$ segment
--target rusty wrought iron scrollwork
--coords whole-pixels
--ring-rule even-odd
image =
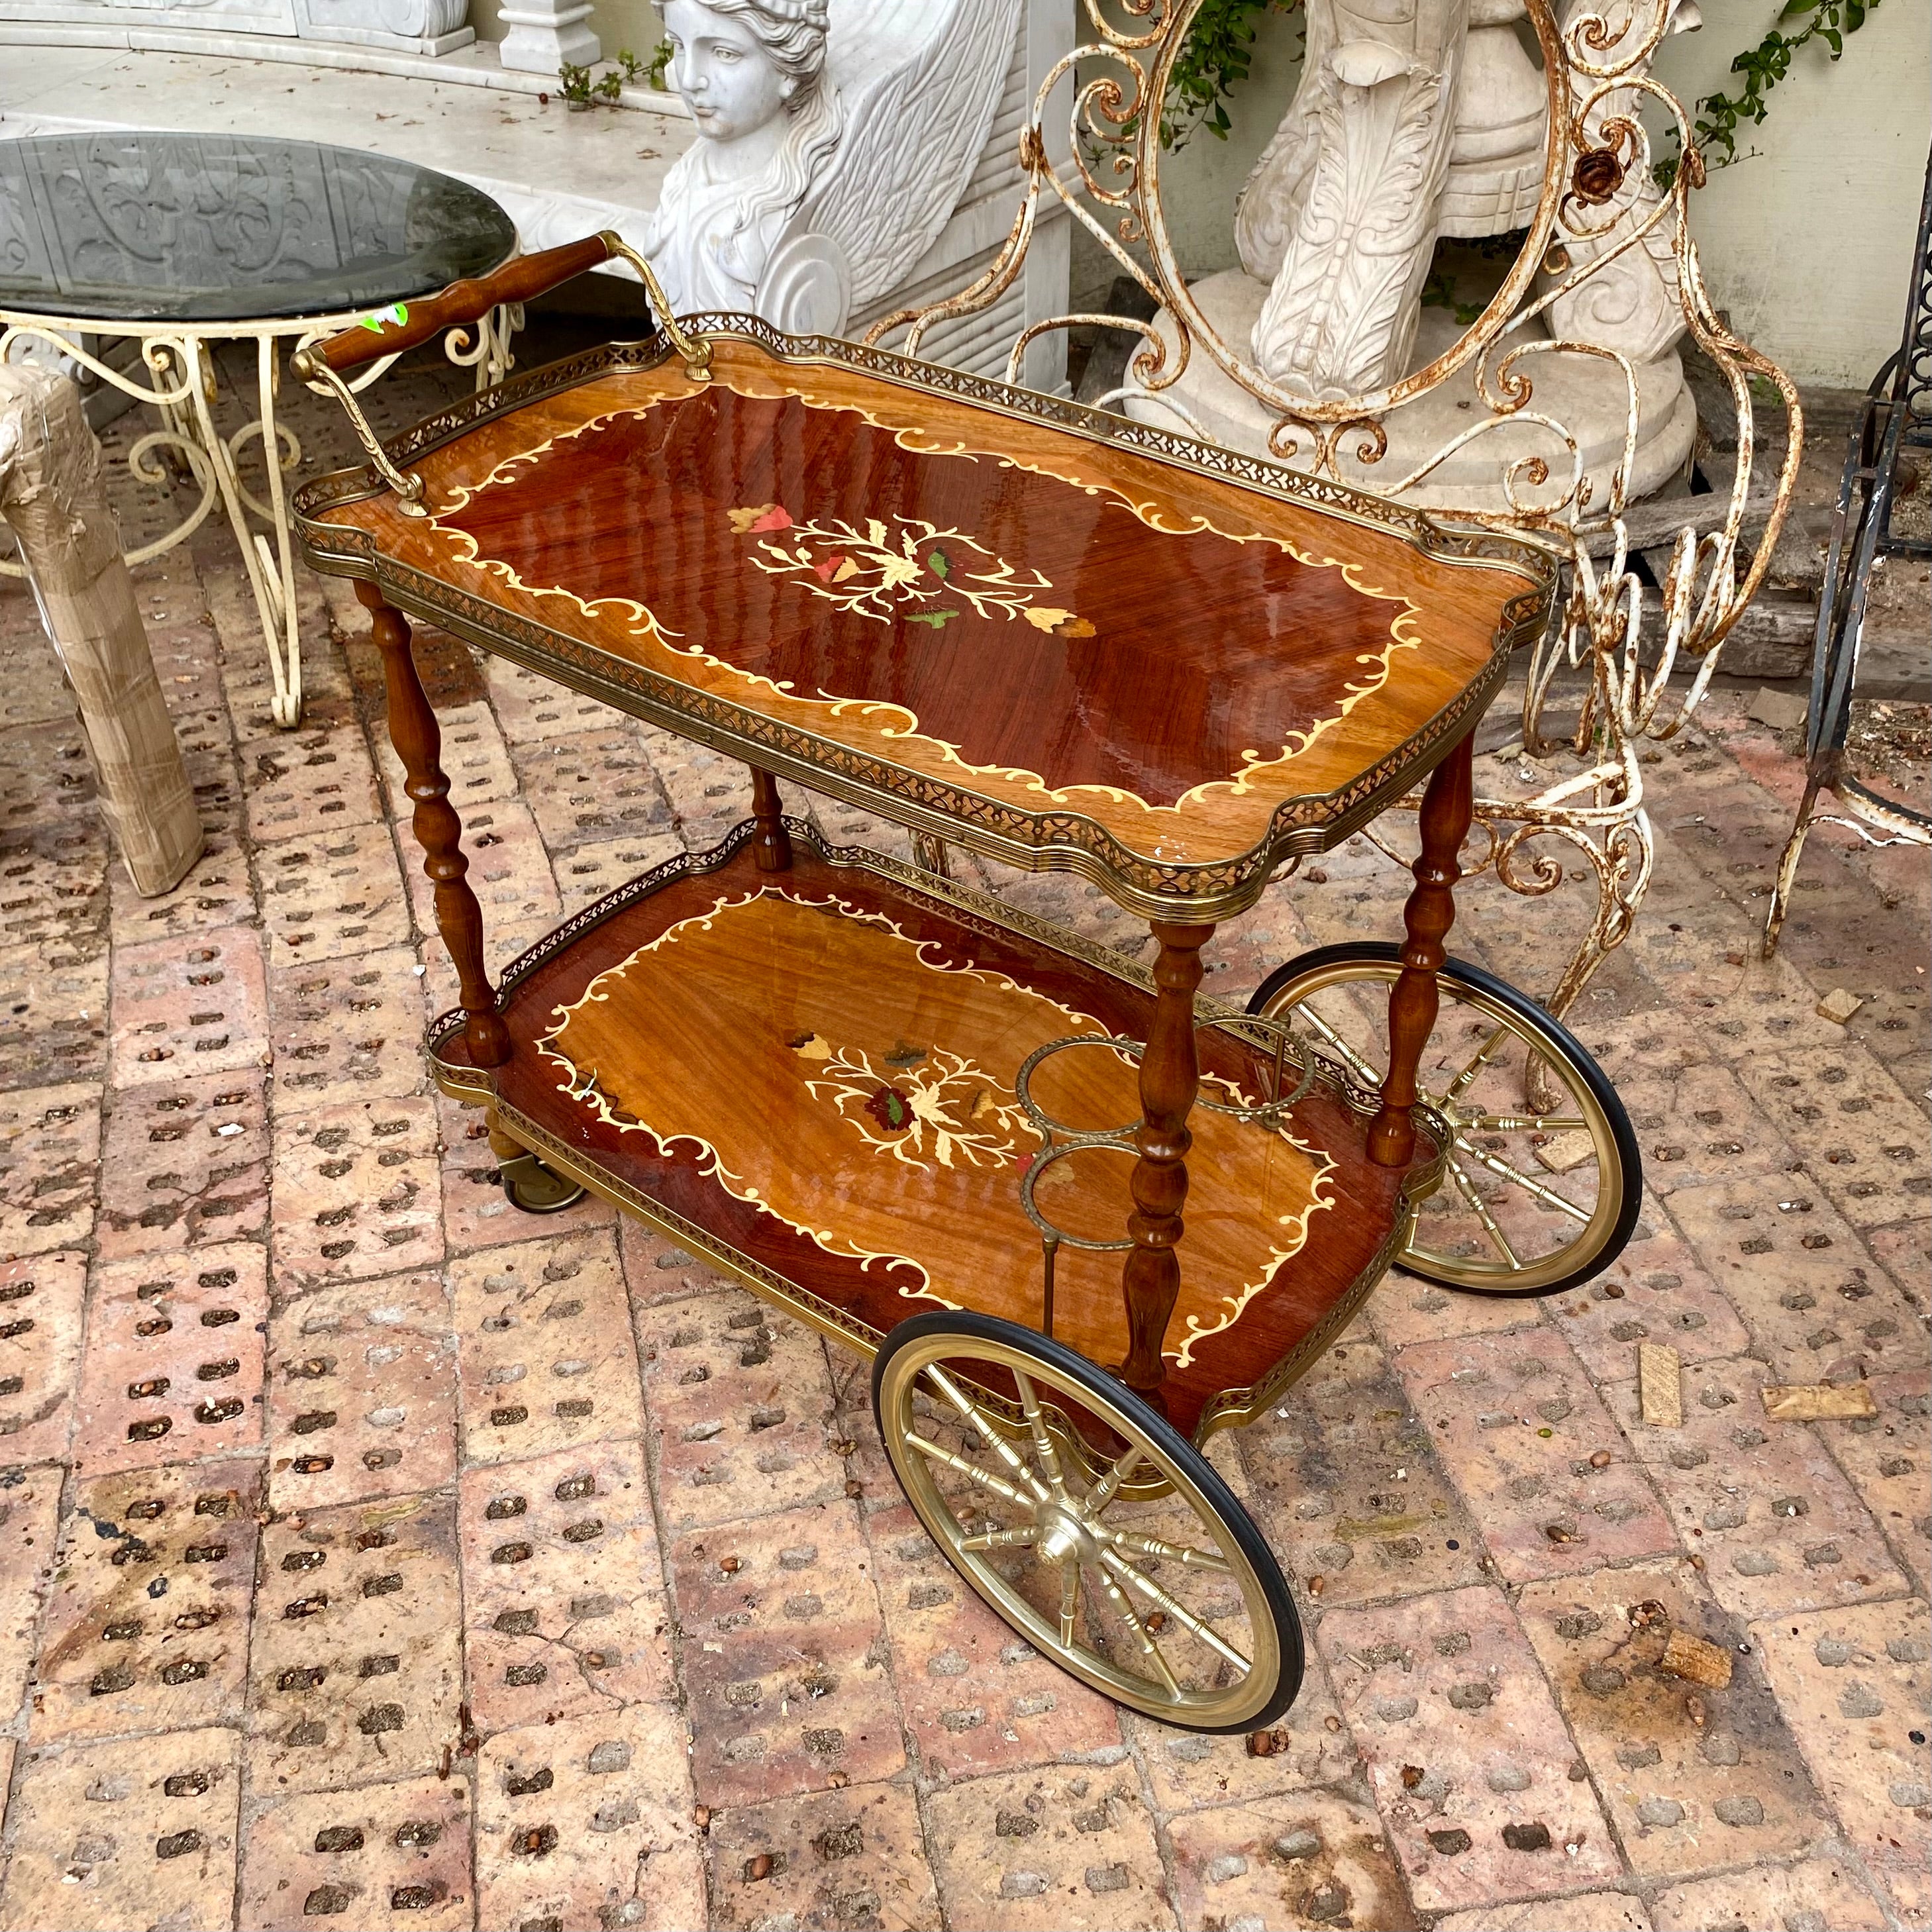
[[[1598,890],[1598,910],[1545,1003],[1560,1016],[1630,929],[1652,868],[1640,751],[1684,730],[1717,670],[1723,642],[1766,575],[1791,500],[1803,447],[1803,420],[1795,388],[1781,370],[1734,334],[1709,298],[1687,214],[1705,172],[1685,105],[1648,70],[1678,0],[1631,0],[1628,17],[1581,7],[1561,20],[1558,0],[1525,0],[1543,64],[1548,118],[1544,179],[1522,249],[1496,294],[1456,342],[1425,365],[1372,394],[1319,400],[1282,386],[1213,328],[1183,276],[1162,205],[1160,123],[1169,77],[1202,0],[1081,0],[1087,38],[1045,77],[1018,144],[1025,188],[1004,248],[974,285],[940,302],[886,316],[867,337],[874,345],[901,334],[910,356],[935,322],[987,309],[1019,275],[1046,197],[1058,201],[1156,305],[1160,322],[1072,312],[1033,324],[1013,344],[1008,375],[1017,382],[1029,344],[1052,330],[1084,325],[1129,332],[1136,339],[1128,365],[1138,395],[1190,423],[1172,392],[1200,352],[1272,413],[1270,453],[1316,478],[1359,482],[1400,504],[1456,455],[1508,426],[1535,424],[1553,439],[1552,453],[1499,458],[1497,480],[1504,506],[1435,512],[1439,518],[1532,537],[1565,562],[1569,585],[1556,622],[1532,645],[1521,720],[1526,750],[1569,768],[1527,798],[1478,800],[1476,821],[1490,840],[1483,863],[1508,889],[1534,896],[1553,891],[1562,875],[1550,845],[1568,846]],[[1674,296],[1690,340],[1720,372],[1737,419],[1738,460],[1719,517],[1705,513],[1680,530],[1660,590],[1640,575],[1628,513],[1639,433],[1637,371],[1619,351],[1586,341],[1528,336],[1525,328],[1622,257],[1666,239]],[[1588,357],[1609,365],[1625,401],[1623,446],[1600,496],[1593,496],[1576,434],[1538,402],[1538,378],[1545,357]],[[1473,421],[1402,474],[1382,473],[1391,446],[1388,425],[1405,409],[1466,370],[1476,391]],[[1630,196],[1627,184],[1652,176],[1658,148],[1638,107],[1677,133],[1681,162],[1660,195]],[[1784,420],[1775,477],[1766,489],[1758,416],[1768,390]],[[1560,731],[1545,716],[1559,673],[1584,674],[1576,718]],[[1051,113],[1069,114],[1071,158],[1057,165],[1045,131]],[[1140,422],[1136,439],[1189,440]]]

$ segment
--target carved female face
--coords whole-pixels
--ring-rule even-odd
[[[700,135],[717,142],[733,142],[765,127],[785,111],[797,84],[774,62],[745,21],[715,10],[698,0],[668,0],[662,10],[667,35],[674,50],[670,74],[673,86],[690,110]]]

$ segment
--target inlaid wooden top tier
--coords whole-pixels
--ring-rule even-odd
[[[322,479],[297,498],[304,547],[316,567],[375,577],[393,602],[617,704],[773,770],[1020,865],[1077,868],[1142,913],[1220,918],[1251,902],[1285,853],[1329,845],[1407,787],[1472,725],[1502,677],[1509,647],[1540,623],[1552,579],[1541,555],[1514,539],[1452,533],[1371,499],[1042,397],[838,344],[790,342],[740,317],[712,335],[708,381],[652,344],[614,346],[524,379],[422,424],[392,452],[423,478],[427,516],[411,516],[365,472]]]

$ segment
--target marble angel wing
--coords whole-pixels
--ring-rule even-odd
[[[1238,253],[1246,272],[1258,280],[1271,282],[1282,266],[1321,140],[1321,130],[1315,116],[1316,88],[1306,78],[1322,73],[1339,36],[1332,0],[1309,0],[1304,10],[1306,38],[1302,73],[1304,77],[1276,130],[1265,145],[1237,197],[1235,234]]]
[[[840,332],[848,320],[904,281],[950,219],[988,139],[1018,36],[1022,0],[832,0],[827,77],[842,95],[844,132],[820,180],[808,192],[774,247],[760,292],[758,310],[786,328]]]
[[[1268,374],[1322,400],[1361,394],[1396,379],[1412,342],[1435,237],[1435,213],[1450,161],[1460,26],[1455,32],[1416,32],[1410,43],[1369,36],[1342,41],[1306,82],[1317,146],[1293,215],[1283,259],[1256,325],[1251,346]],[[1424,0],[1414,26],[1442,27],[1460,12],[1459,0]]]

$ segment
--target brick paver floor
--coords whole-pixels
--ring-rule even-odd
[[[1794,741],[1748,722],[1749,690],[1714,689],[1694,729],[1646,757],[1658,868],[1639,926],[1572,1016],[1628,1102],[1648,1167],[1638,1236],[1606,1279],[1546,1303],[1473,1300],[1392,1276],[1326,1360],[1226,1459],[1296,1582],[1312,1642],[1302,1700],[1262,1751],[1124,1717],[1014,1643],[938,1558],[881,1461],[858,1367],[668,1244],[592,1205],[538,1221],[506,1208],[478,1119],[430,1091],[417,1041],[452,990],[406,829],[363,616],[340,584],[302,584],[310,699],[299,732],[276,733],[236,552],[214,531],[137,572],[140,599],[211,835],[208,856],[166,899],[134,897],[105,838],[83,746],[23,587],[0,578],[0,1726],[5,1927],[980,1928],[1789,1928],[1926,1925],[1928,1850],[1926,861],[1817,832],[1782,955],[1757,956],[1767,880],[1800,781]],[[740,769],[428,634],[422,646],[498,958],[680,847],[704,847],[748,808]],[[1208,986],[1232,997],[1308,944],[1393,933],[1405,879],[1357,840],[1216,940]],[[1552,982],[1591,890],[1577,869],[1545,901],[1470,886],[1455,946],[1532,990]],[[1766,1418],[1762,1384],[1867,1378],[1876,1417],[1810,1424]],[[1003,878],[998,889],[1131,950],[1132,926],[1081,886]],[[1635,1406],[1641,1341],[1683,1356],[1684,1426],[1646,1429]],[[1696,1631],[1731,1653],[1729,1688],[1702,1689],[1657,1669],[1664,1627]],[[1501,706],[1483,735],[1485,788],[1534,783]],[[400,372],[384,392],[392,418],[428,407],[445,376]],[[899,834],[817,805],[827,833],[904,849]],[[506,1398],[524,1376],[572,1378],[564,1408]],[[297,412],[315,463],[344,449],[326,416]],[[1863,1001],[1844,1026],[1816,1010],[1839,987]],[[152,531],[160,512],[130,486],[128,526]]]

